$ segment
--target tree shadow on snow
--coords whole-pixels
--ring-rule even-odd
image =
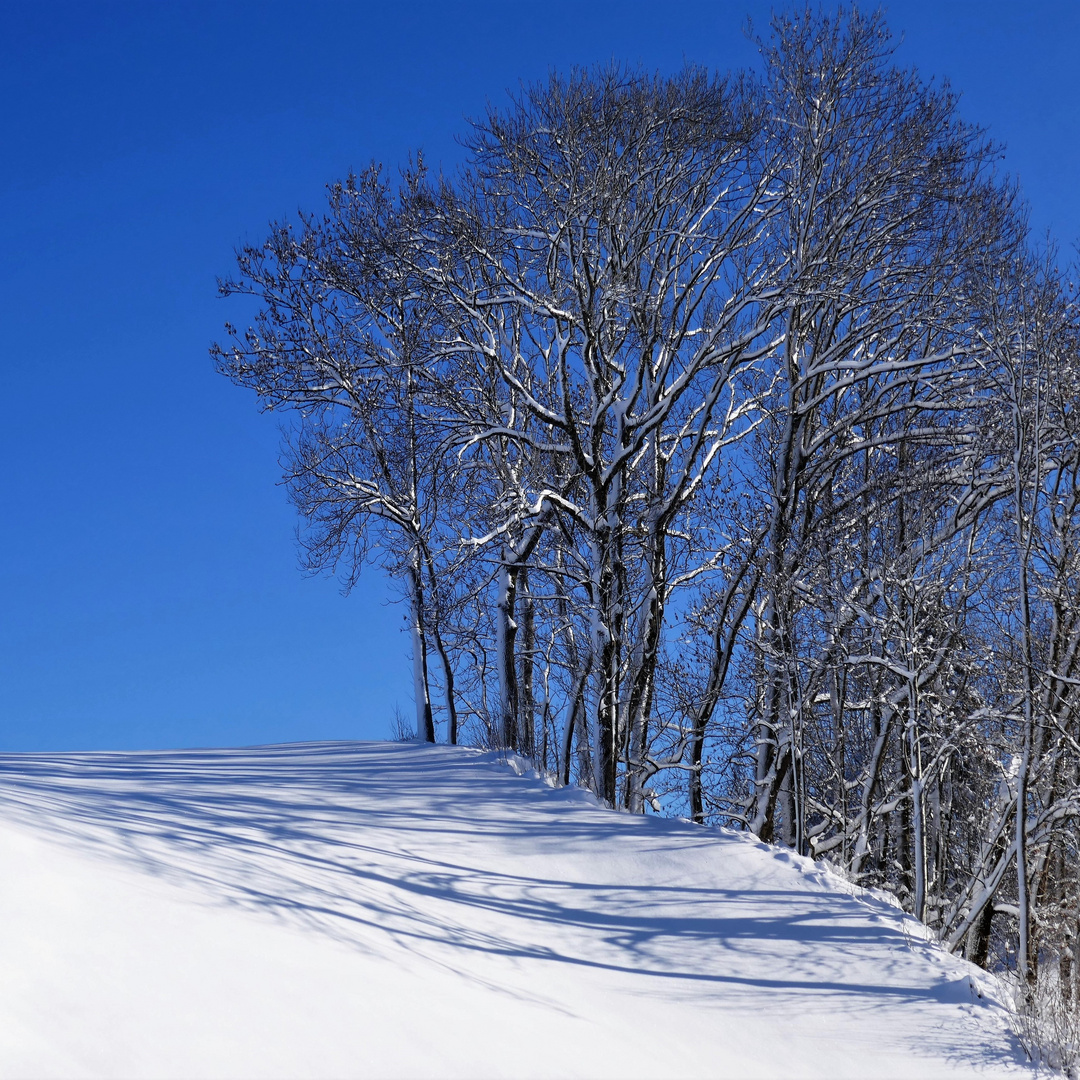
[[[645,992],[679,998],[707,993],[803,997],[808,991],[844,999],[846,1009],[875,1010],[889,1002],[957,1001],[954,984],[926,985],[928,943],[907,933],[900,913],[883,901],[812,883],[731,834],[600,810],[571,793],[516,779],[489,754],[398,744],[315,743],[225,751],[0,755],[0,815],[92,853],[122,860],[221,902],[262,910],[370,953],[400,957],[403,949],[444,966],[498,985],[499,969],[476,959],[507,957],[564,965],[567,972],[605,971],[647,977]],[[875,985],[850,978],[871,949],[888,981]]]

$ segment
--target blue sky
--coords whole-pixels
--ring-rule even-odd
[[[454,166],[464,118],[550,68],[620,59],[670,71],[686,60],[724,69],[754,61],[741,29],[748,15],[763,25],[771,5],[743,0],[678,3],[317,3],[35,3],[0,3],[0,299],[3,414],[0,444],[0,749],[127,749],[387,736],[395,704],[411,713],[408,640],[384,582],[374,570],[347,599],[330,579],[304,577],[297,569],[294,513],[279,485],[277,420],[257,413],[252,397],[215,374],[206,347],[240,311],[216,297],[215,278],[230,271],[234,246],[261,238],[269,221],[320,205],[326,183],[375,158],[394,166],[419,146],[433,163]],[[1069,248],[1080,235],[1080,6],[1073,1],[1013,3],[908,1],[887,6],[902,62],[949,79],[962,94],[962,112],[1008,145],[1005,167],[1021,178],[1035,225]]]

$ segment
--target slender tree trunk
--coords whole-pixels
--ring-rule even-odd
[[[518,689],[516,671],[515,643],[517,627],[515,619],[516,591],[516,567],[510,563],[507,553],[500,571],[500,581],[496,615],[497,627],[497,662],[500,691],[500,737],[504,749],[517,750],[519,741],[518,714]]]
[[[908,747],[908,764],[910,781],[913,842],[912,856],[914,880],[913,914],[921,921],[925,920],[926,900],[926,843],[924,813],[924,802],[920,739],[917,714],[918,700],[915,680],[912,676],[909,680],[908,695],[909,712],[907,737]]]
[[[536,753],[534,680],[535,660],[535,617],[533,601],[530,594],[527,568],[523,566],[518,572],[517,589],[519,600],[522,633],[520,667],[521,672],[518,717],[518,726],[520,734],[520,748],[527,757],[533,758]]]
[[[1035,452],[1033,472],[1036,486],[1032,494],[1030,512],[1025,505],[1023,469],[1026,445],[1021,401],[1022,389],[1019,378],[1015,378],[1013,408],[1014,437],[1013,456],[1014,511],[1018,562],[1023,662],[1023,729],[1021,753],[1017,778],[1016,833],[1015,837],[1018,908],[1018,967],[1020,976],[1028,987],[1034,986],[1035,970],[1031,949],[1031,925],[1027,838],[1028,791],[1033,739],[1035,692],[1032,615],[1030,606],[1029,573],[1037,507],[1040,472],[1039,454]],[[1040,418],[1036,408],[1036,425]]]
[[[413,666],[414,692],[416,707],[417,739],[431,743],[436,742],[430,696],[427,661],[427,645],[424,621],[424,594],[418,556],[414,558],[409,571],[410,593],[410,606]]]
[[[598,772],[598,794],[611,808],[617,805],[619,714],[619,637],[621,629],[621,613],[619,609],[619,586],[614,533],[618,526],[614,515],[605,504],[597,505],[597,518],[602,518],[602,526],[594,544],[593,563],[595,573],[593,612],[593,655],[598,659],[600,690],[597,705],[597,738],[596,757]]]
[[[458,740],[458,718],[456,706],[455,677],[451,658],[441,633],[440,624],[443,611],[440,600],[435,569],[427,544],[423,543],[421,548],[423,556],[423,565],[427,572],[435,616],[432,621],[431,634],[442,665],[446,706],[448,721],[448,741],[450,745],[456,745]]]
[[[435,626],[433,635],[443,668],[443,673],[448,721],[448,741],[450,745],[457,745],[458,739],[458,719],[456,707],[455,684],[453,666],[439,630]]]
[[[584,716],[584,698],[585,686],[588,676],[588,668],[581,668],[577,674],[574,687],[571,696],[569,710],[563,734],[562,749],[562,777],[564,786],[570,784],[572,754],[575,731],[580,717]],[[586,737],[584,744],[588,742]]]

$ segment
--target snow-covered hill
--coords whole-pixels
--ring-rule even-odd
[[[941,952],[888,900],[852,888],[809,861],[734,834],[604,811],[582,792],[555,789],[477,751],[407,745],[333,743],[200,752],[0,755],[0,1075],[7,1077],[395,1076],[844,1077],[1030,1076],[1007,1032],[1005,1015],[972,967]]]

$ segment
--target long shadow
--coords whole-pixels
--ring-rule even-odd
[[[928,985],[917,955],[931,946],[907,935],[896,910],[878,899],[809,886],[793,872],[790,887],[777,887],[775,873],[760,884],[724,881],[717,834],[678,823],[608,813],[538,783],[517,782],[487,754],[389,744],[332,743],[170,753],[0,754],[0,815],[93,853],[125,861],[226,903],[263,910],[373,954],[403,948],[478,978],[466,955],[503,956],[648,977],[655,993],[689,993],[692,986],[735,987],[774,995],[841,994],[857,1010],[875,1010],[890,1001],[955,1001],[956,987]],[[598,867],[622,850],[642,859],[673,847],[713,855],[716,883],[611,880]],[[889,978],[885,985],[845,979],[847,966],[875,949]],[[729,836],[726,850],[737,854],[742,844]],[[550,876],[550,856],[557,859],[559,877]]]

